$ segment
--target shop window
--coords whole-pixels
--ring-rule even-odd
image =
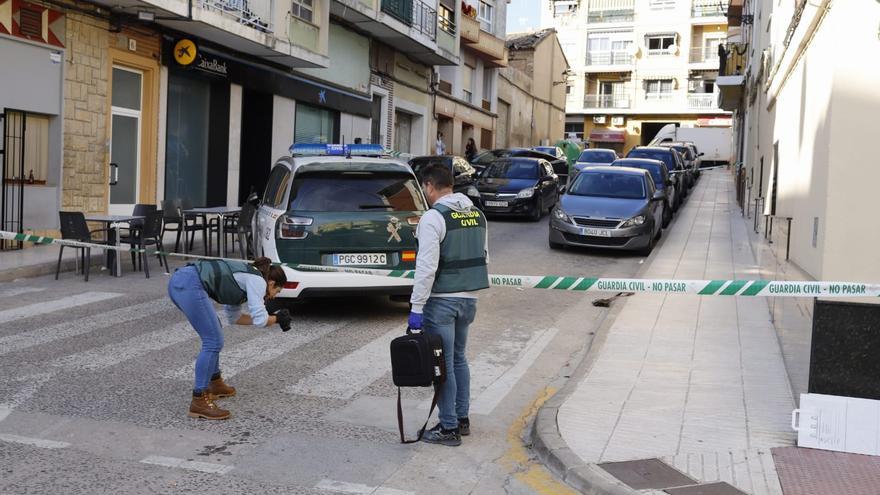
[[[292,0],[291,14],[296,17],[310,23],[313,23],[313,17],[314,11],[313,4],[313,0]]]
[[[169,78],[168,94],[165,191],[165,198],[186,198],[194,205],[205,205],[207,199],[209,138],[210,122],[211,85],[207,81],[188,77],[173,76]]]
[[[331,143],[338,142],[339,120],[339,113],[335,111],[304,104],[297,104],[296,108],[295,131],[295,143]]]
[[[5,169],[5,178],[11,180],[42,184],[46,182],[48,174],[49,132],[50,117],[43,115],[24,113],[7,110],[6,114],[7,124],[6,147],[7,165]],[[3,120],[0,120],[0,130],[3,130]],[[4,157],[0,153],[0,165]],[[4,143],[0,142],[0,152]]]

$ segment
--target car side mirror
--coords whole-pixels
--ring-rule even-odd
[[[667,179],[666,182],[666,186],[671,186],[673,185],[673,181],[671,179]]]
[[[652,201],[661,201],[665,199],[665,197],[662,192],[658,191],[656,191],[653,196],[652,199]]]

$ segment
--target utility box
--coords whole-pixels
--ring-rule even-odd
[[[795,409],[792,414],[792,428],[798,432],[798,446],[802,447],[867,455],[880,455],[880,400],[865,399],[817,394],[801,394],[799,409]]]

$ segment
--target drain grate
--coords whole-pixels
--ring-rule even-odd
[[[681,487],[687,485],[693,485],[698,483],[672,467],[655,458],[649,459],[619,462],[614,462],[599,464],[601,468],[635,490],[648,489],[661,489],[673,487]]]
[[[671,495],[748,495],[747,493],[740,490],[725,482],[713,483],[681,487],[677,488],[671,488],[664,491]]]

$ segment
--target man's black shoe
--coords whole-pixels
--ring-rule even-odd
[[[461,436],[470,436],[470,425],[468,416],[463,418],[458,418],[459,430]]]
[[[459,446],[462,442],[459,428],[445,430],[439,423],[429,430],[426,431],[422,437],[422,441],[427,443],[438,444],[449,446]]]

